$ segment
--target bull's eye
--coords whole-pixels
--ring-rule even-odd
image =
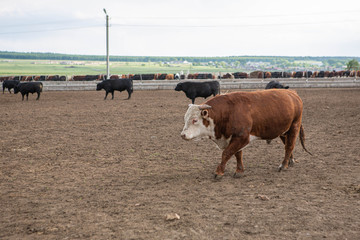
[[[193,119],[192,122],[194,124],[198,122],[198,120],[197,119]]]

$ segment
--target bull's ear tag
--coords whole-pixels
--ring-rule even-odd
[[[202,110],[201,112],[201,116],[205,118],[208,117],[208,110]]]

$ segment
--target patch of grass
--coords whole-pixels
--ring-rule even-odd
[[[92,61],[75,61],[41,60],[14,60],[2,59],[0,62],[0,76],[25,75],[65,75],[69,76],[76,75],[89,75],[106,74],[106,62]],[[110,62],[110,73],[119,75],[126,74],[164,73],[179,73],[182,71],[183,73],[208,72],[235,72],[235,69],[221,69],[210,66],[193,66],[190,64],[163,64],[156,62]]]

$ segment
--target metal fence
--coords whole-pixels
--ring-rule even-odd
[[[306,78],[300,79],[285,78],[280,80],[278,79],[226,79],[218,80],[220,83],[221,89],[264,89],[267,83],[272,80],[278,80],[281,84],[289,86],[291,88],[345,88],[360,87],[360,79],[352,78],[343,78],[305,79]],[[96,90],[96,85],[99,81],[49,81],[43,81],[44,91],[64,91],[68,90],[72,91],[81,90]],[[177,84],[186,80],[133,80],[133,84],[134,90],[173,90]],[[213,80],[211,79],[204,79],[202,80],[187,80],[190,81],[195,81],[200,82]]]

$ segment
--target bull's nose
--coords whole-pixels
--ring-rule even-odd
[[[181,137],[185,140],[186,139],[186,135],[185,134],[181,134]]]

